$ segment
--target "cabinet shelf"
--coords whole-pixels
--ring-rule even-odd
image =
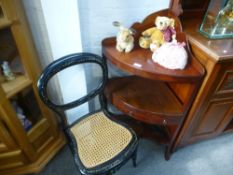
[[[20,75],[16,76],[16,80],[15,78],[14,80],[2,83],[2,87],[4,91],[6,94],[7,98],[9,98],[13,96],[25,88],[31,85],[31,83],[32,83],[30,79],[23,75]]]
[[[110,79],[105,90],[106,97],[108,98],[111,103],[123,112],[139,120],[143,121],[147,118],[148,123],[155,124],[174,124],[178,123],[181,119],[183,115],[183,105],[169,88],[166,83],[142,78],[135,76],[131,76],[127,77],[123,77]]]
[[[11,26],[12,22],[4,18],[3,18],[1,19],[0,20],[0,29],[1,29]]]

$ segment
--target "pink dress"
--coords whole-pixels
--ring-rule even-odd
[[[172,40],[172,35],[176,34],[176,33],[175,29],[169,26],[165,29],[163,30],[162,31],[164,35],[164,40],[167,42],[171,42]]]

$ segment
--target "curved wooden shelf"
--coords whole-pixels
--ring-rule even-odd
[[[106,87],[105,92],[106,96],[110,102],[120,110],[126,114],[134,118],[150,124],[160,124],[158,125],[167,124],[175,124],[179,123],[183,115],[183,105],[165,83],[142,78],[135,76],[131,76],[127,77],[123,77],[111,79],[108,83]]]
[[[183,33],[180,21],[172,12],[167,9],[154,13],[148,16],[140,23],[135,23],[131,26],[136,30],[135,39],[135,48],[129,53],[122,53],[117,51],[115,47],[116,43],[116,37],[107,38],[102,41],[102,51],[104,56],[116,66],[121,69],[129,73],[143,77],[148,78],[155,80],[158,80],[172,82],[195,82],[200,80],[205,75],[205,71],[199,62],[194,58],[189,49],[188,42],[187,42],[185,33]],[[144,49],[139,47],[138,43],[138,39],[144,30],[154,26],[154,21],[157,16],[167,16],[175,19],[175,28],[177,32],[177,40],[180,42],[185,42],[187,46],[186,49],[189,55],[189,63],[184,70],[175,70],[167,69],[152,61],[152,52],[148,49]]]
[[[204,73],[205,72],[200,63],[189,53],[189,62],[187,66],[184,70],[173,70],[167,69],[152,61],[152,52],[149,50],[140,48],[137,44],[132,52],[128,53],[122,53],[117,51],[115,47],[116,43],[115,38],[108,38],[103,40],[102,45],[102,51],[104,56],[115,65],[121,69],[132,74],[151,79],[155,80],[159,80],[173,82],[194,82],[200,80]],[[181,33],[177,35],[178,41],[186,41],[185,34]]]

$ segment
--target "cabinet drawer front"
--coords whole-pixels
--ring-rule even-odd
[[[224,73],[218,86],[216,92],[218,94],[220,94],[233,93],[233,70],[228,70],[225,72]]]
[[[127,108],[125,108],[119,107],[120,111],[121,111],[125,114],[132,117],[133,118],[140,121],[144,122],[148,124],[167,125],[171,125],[178,124],[182,118],[180,116],[178,117],[170,117],[166,116],[166,117],[162,115],[156,115],[152,116],[150,113],[149,115],[144,112],[135,112]],[[117,105],[116,107],[118,107]]]

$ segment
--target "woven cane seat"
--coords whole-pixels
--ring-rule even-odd
[[[103,112],[99,112],[89,116],[89,117],[85,118],[76,124],[71,128],[71,132],[72,132],[77,142],[77,147],[79,157],[83,165],[87,168],[91,168],[100,165],[113,158],[126,148],[132,139],[132,135],[129,130],[107,118]]]

